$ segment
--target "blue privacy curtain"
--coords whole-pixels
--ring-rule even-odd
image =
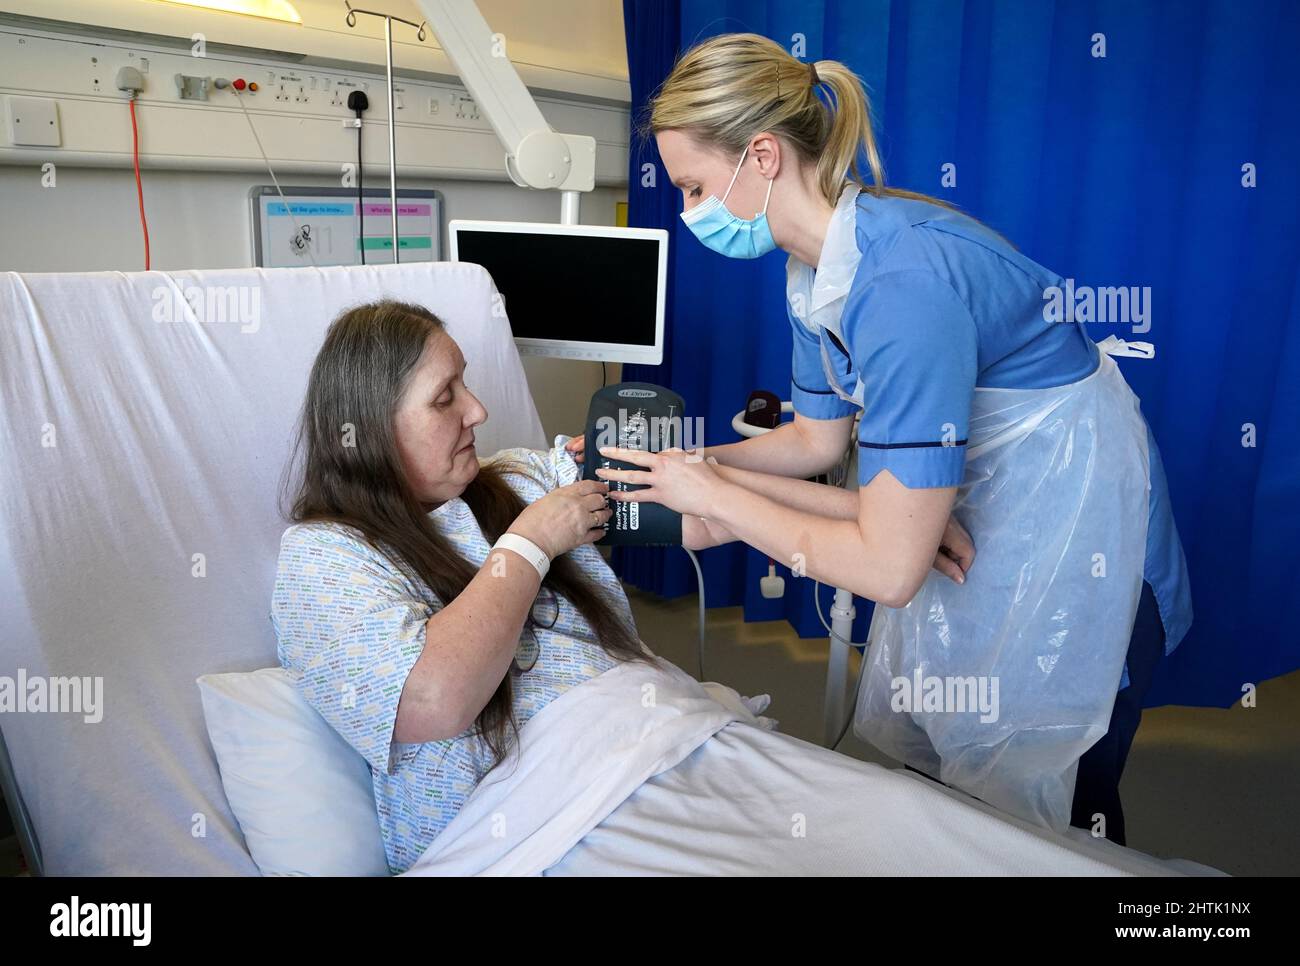
[[[626,367],[624,378],[661,383],[683,394],[690,412],[704,417],[706,446],[736,441],[729,421],[755,387],[789,398],[791,336],[784,308],[784,252],[749,262],[718,257],[698,243],[680,222],[681,194],[668,181],[651,140],[636,136],[640,112],[681,49],[718,32],[761,32],[810,60],[833,59],[847,63],[867,84],[889,183],[946,198],[1007,236],[1028,256],[1082,285],[1150,287],[1150,331],[1091,323],[1095,341],[1112,334],[1156,343],[1156,360],[1120,360],[1160,446],[1192,580],[1195,618],[1191,633],[1159,673],[1146,703],[1227,706],[1249,685],[1300,667],[1298,547],[1300,543],[1300,272],[1297,104],[1300,100],[1300,6],[1288,0],[1252,2],[1029,0],[821,0],[624,0],[634,124],[629,176],[629,224],[669,229],[671,237],[666,349],[661,367]],[[768,560],[750,547],[730,546],[701,552],[710,606],[743,604],[746,620],[788,618],[802,636],[824,635],[812,609],[810,580],[786,578],[786,598],[767,602],[757,591]],[[694,591],[694,572],[683,550],[618,550],[614,568],[632,585],[671,597]],[[858,599],[855,640],[864,640],[870,604]],[[956,185],[941,184],[944,165],[955,165]]]

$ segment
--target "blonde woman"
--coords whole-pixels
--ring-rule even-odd
[[[683,198],[683,221],[702,244],[728,257],[755,258],[779,248],[787,253],[787,310],[793,333],[793,422],[763,436],[708,449],[716,464],[678,451],[657,455],[604,450],[645,468],[599,475],[649,487],[612,498],[652,501],[705,518],[777,560],[801,564],[807,574],[877,602],[856,716],[857,732],[907,764],[1022,817],[1058,829],[1073,823],[1120,842],[1126,838],[1117,787],[1154,665],[1181,640],[1192,620],[1186,569],[1155,441],[1121,372],[1078,323],[1048,321],[1044,299],[1064,279],[1016,251],[1003,237],[941,201],[886,186],[864,89],[850,69],[835,61],[800,62],[766,37],[734,33],[707,40],[683,54],[653,99],[649,121],[664,167]],[[857,415],[858,490],[850,493],[803,481],[838,461]],[[957,550],[947,579],[930,568],[943,545]],[[979,549],[973,560],[962,525]]]

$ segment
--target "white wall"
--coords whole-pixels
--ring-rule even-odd
[[[137,271],[143,269],[143,252],[133,174],[126,170],[59,167],[55,189],[41,188],[39,169],[0,165],[0,270],[30,272],[101,271]],[[270,183],[268,178],[235,173],[144,172],[153,268],[163,270],[252,266],[248,191],[254,185]],[[601,364],[525,356],[523,363],[548,439],[557,433],[580,433],[591,393],[601,386]],[[445,217],[546,221],[558,221],[559,194],[479,181],[399,181],[399,187],[434,188],[443,194]],[[627,199],[625,189],[598,188],[583,197],[581,221],[586,224],[613,225],[615,201]],[[337,186],[337,179],[294,175],[281,184]],[[621,379],[621,364],[608,364],[610,383]]]
[[[338,62],[384,63],[383,21],[376,17],[358,17],[354,28],[346,26],[344,0],[292,0],[304,21],[298,26],[153,0],[0,0],[0,14],[89,26],[187,38],[199,32],[212,44],[288,52]],[[505,39],[507,55],[529,89],[571,93],[627,103],[630,96],[621,0],[477,0],[477,5],[490,30]],[[396,23],[393,36],[395,67],[454,77],[455,71],[434,35],[419,43],[413,29]],[[382,11],[417,23],[425,18],[418,0],[385,0],[376,3],[354,2],[355,7]]]
[[[58,167],[55,187],[44,188],[39,167],[0,164],[0,270],[29,272],[143,270],[143,250],[135,184],[132,171],[109,168]],[[144,171],[142,177],[151,241],[152,267],[161,270],[244,267],[253,265],[248,194],[252,186],[271,185],[269,176],[234,172]],[[398,179],[399,188],[437,189],[444,198],[444,217],[558,222],[560,194],[483,181]],[[582,197],[581,221],[593,225],[614,225],[616,201],[627,199],[624,188],[599,187]],[[278,173],[282,186],[339,186],[338,178]],[[387,178],[367,172],[366,188],[387,188]],[[446,253],[445,224],[442,241]]]
[[[0,270],[31,272],[142,270],[143,254],[133,174],[122,157],[100,157],[93,168],[64,163],[54,148],[43,155],[57,164],[55,186],[43,187],[40,167],[32,158],[0,156]],[[153,269],[244,267],[253,264],[248,195],[250,187],[271,184],[266,172],[246,163],[239,170],[163,169],[149,167],[145,140],[144,193],[149,223]],[[597,82],[603,95],[627,83],[620,4],[611,0],[568,0],[540,5],[520,0],[481,0],[480,6],[493,28],[502,30],[510,40],[510,57],[546,67],[549,90],[560,90],[569,71],[570,88],[590,97]],[[459,218],[559,221],[559,194],[517,188],[501,174],[497,180],[465,180],[447,176],[399,178],[399,188],[434,188],[444,196],[444,219]],[[580,431],[591,393],[602,384],[601,364],[525,357],[524,365],[547,435]],[[616,201],[627,199],[625,184],[604,184],[582,197],[581,223],[613,225]],[[296,173],[275,168],[282,185],[340,186],[338,175]],[[99,98],[78,88],[33,91],[10,85],[0,93],[31,93],[93,103]],[[604,139],[598,147],[608,168],[626,170],[626,146]],[[40,5],[42,16],[67,16],[96,9],[83,3],[51,2]],[[588,112],[589,124],[602,126],[615,106],[608,99]],[[374,170],[367,152],[366,187],[386,186],[386,171]],[[33,5],[0,0],[0,12],[35,13]],[[581,126],[585,109],[578,105],[555,108]],[[574,33],[558,24],[586,23],[577,52],[572,52]],[[609,364],[609,382],[621,378],[621,365]],[[169,8],[167,4],[135,4],[131,9]],[[622,151],[611,167],[609,155]]]

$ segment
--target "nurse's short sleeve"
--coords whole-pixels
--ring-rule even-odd
[[[839,397],[832,389],[827,381],[822,361],[819,336],[811,331],[791,313],[787,302],[787,316],[792,329],[793,341],[791,398],[795,412],[802,416],[815,419],[834,419],[853,414],[858,409],[854,404]]]
[[[535,450],[527,448],[510,448],[499,451],[490,459],[508,478],[515,491],[528,503],[542,497],[555,488],[576,482],[581,476],[581,468],[570,453],[560,445],[547,450]]]
[[[851,295],[845,310],[844,328],[851,355],[864,383],[863,412],[858,435],[859,485],[867,485],[881,470],[888,470],[908,488],[959,486],[963,479],[971,405],[978,369],[978,331],[966,305],[948,283],[934,273],[921,270],[901,270],[879,275]]]
[[[282,540],[272,611],[281,663],[290,671],[300,692],[333,728],[377,771],[391,773],[395,746],[393,735],[400,697],[408,675],[425,647],[426,622],[438,608],[417,596],[409,580],[384,556],[359,537],[331,526],[310,524],[289,528]]]

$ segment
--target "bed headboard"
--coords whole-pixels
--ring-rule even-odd
[[[93,700],[94,679],[102,679],[101,715],[29,710],[0,714],[0,727],[46,874],[257,874],[221,789],[194,679],[201,674],[275,665],[277,652],[268,613],[280,533],[279,490],[310,367],[329,322],[346,307],[388,296],[423,304],[444,320],[469,362],[467,382],[489,411],[489,421],[475,432],[480,456],[508,446],[545,447],[543,430],[491,279],[481,267],[462,262],[391,266],[178,272],[0,275],[0,617],[0,674],[17,685],[60,678],[92,679],[83,709]]]

